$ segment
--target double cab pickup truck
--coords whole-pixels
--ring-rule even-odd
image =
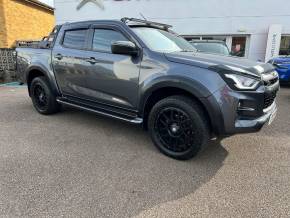
[[[160,151],[173,158],[185,160],[193,157],[208,144],[210,140],[219,139],[237,134],[255,132],[260,130],[264,125],[272,122],[275,117],[277,109],[275,101],[276,95],[279,88],[279,80],[277,72],[271,64],[253,62],[249,60],[223,55],[200,53],[187,41],[172,31],[170,25],[131,18],[124,18],[120,20],[102,20],[67,23],[57,26],[50,35],[35,48],[25,47],[17,48],[17,70],[22,83],[27,83],[28,91],[36,110],[40,113],[46,115],[59,112],[62,105],[70,106],[143,126],[149,132],[153,142]]]

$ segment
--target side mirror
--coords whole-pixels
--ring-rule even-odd
[[[113,54],[121,54],[134,56],[138,54],[138,50],[135,44],[129,41],[117,41],[112,43],[111,48]]]

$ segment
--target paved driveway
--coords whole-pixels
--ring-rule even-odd
[[[25,88],[0,87],[0,217],[30,216],[41,217],[53,216],[92,217],[186,217],[195,216],[218,217],[290,217],[290,88],[283,88],[278,97],[279,113],[274,123],[257,134],[240,135],[223,140],[220,144],[213,144],[196,158],[185,162],[173,160],[159,153],[152,144],[147,134],[141,128],[117,121],[70,109],[53,116],[41,116],[33,109]]]

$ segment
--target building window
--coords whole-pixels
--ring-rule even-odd
[[[249,35],[200,35],[196,36],[192,35],[187,35],[189,36],[184,36],[185,39],[189,41],[200,40],[216,40],[225,42],[230,51],[231,51],[230,54],[234,56],[242,57],[246,57],[248,56],[249,44]]]
[[[87,31],[88,30],[68,30],[70,31],[66,31],[64,37],[63,44],[65,47],[77,49],[83,49],[85,46]]]
[[[217,36],[206,35],[202,36],[184,36],[184,37],[187,41],[198,40],[218,40],[226,42],[226,40],[227,36]]]
[[[185,36],[184,38],[188,41],[196,40],[200,40],[203,38],[198,36],[196,37],[189,37]]]
[[[240,57],[245,57],[246,47],[247,37],[245,36],[233,36],[232,38],[232,42],[231,51],[232,55]]]
[[[286,36],[282,36],[281,38],[281,41],[279,55],[290,55],[290,35]]]
[[[93,50],[102,51],[111,53],[111,46],[112,42],[119,41],[128,41],[128,40],[124,35],[117,31],[106,29],[95,29],[94,33],[93,42]]]

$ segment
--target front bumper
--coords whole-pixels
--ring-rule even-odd
[[[261,85],[257,90],[253,91],[235,91],[231,89],[226,85],[211,96],[207,100],[211,105],[215,105],[214,109],[211,109],[210,113],[211,122],[214,130],[214,134],[220,137],[230,136],[235,134],[246,133],[250,133],[259,131],[266,123],[271,123],[275,116],[277,112],[277,106],[275,100],[276,94],[278,91],[280,86],[278,80],[276,83],[268,86]]]
[[[264,110],[264,114],[260,117],[252,120],[248,120],[240,119],[236,120],[235,125],[236,133],[243,133],[256,132],[260,130],[264,125],[268,123],[270,125],[275,118],[277,113],[277,106],[275,101],[271,106],[265,109]]]

